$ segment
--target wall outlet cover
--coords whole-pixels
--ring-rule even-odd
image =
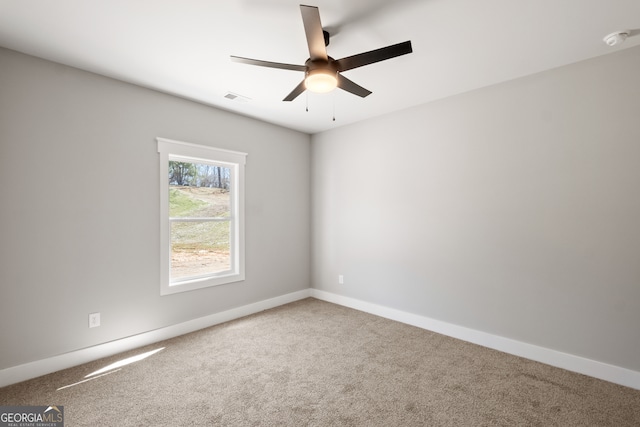
[[[89,328],[92,328],[100,326],[100,313],[90,313],[89,316]]]

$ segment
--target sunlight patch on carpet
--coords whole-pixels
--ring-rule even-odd
[[[88,382],[113,373],[120,371],[122,369],[117,369],[110,372],[109,372],[87,379],[71,384],[56,389],[56,391],[59,391],[65,389],[84,383]]]
[[[111,364],[89,374],[84,377],[87,378],[97,375],[99,375],[112,370],[143,360],[165,349],[164,347],[158,349],[127,358]]]

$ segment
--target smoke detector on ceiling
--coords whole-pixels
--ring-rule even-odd
[[[624,31],[620,31],[614,32],[604,37],[603,41],[608,45],[610,46],[614,46],[620,44],[625,41],[630,34],[630,30],[622,30]]]

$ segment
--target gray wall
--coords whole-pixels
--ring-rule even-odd
[[[640,48],[633,48],[588,61],[501,84],[312,136],[313,284],[316,288],[634,370],[640,371],[640,141]],[[344,274],[345,285],[338,285],[337,275]]]
[[[117,81],[13,52],[0,48],[0,197],[0,369],[111,341],[310,287],[310,136]],[[247,152],[246,185],[246,282],[161,297],[159,279],[159,169],[156,136]],[[102,312],[102,327],[87,329],[87,315],[96,311]]]

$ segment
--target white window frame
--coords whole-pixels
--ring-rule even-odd
[[[245,280],[244,231],[244,172],[247,154],[243,153],[157,137],[157,149],[159,154],[160,168],[160,274],[161,284],[160,295],[167,295],[241,281]],[[175,160],[189,162],[201,162],[212,164],[221,165],[231,170],[231,215],[230,246],[231,269],[225,272],[194,278],[172,282],[170,274],[171,262],[171,224],[169,214],[169,184],[168,173],[170,160]]]

